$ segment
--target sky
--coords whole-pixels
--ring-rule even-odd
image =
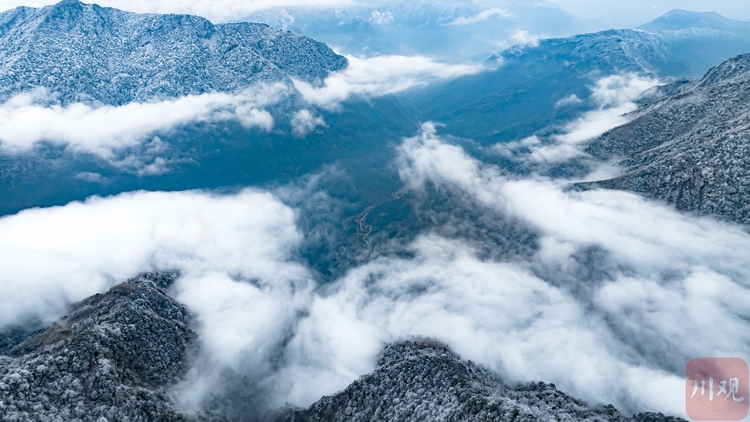
[[[580,17],[603,20],[614,27],[633,27],[649,22],[667,11],[677,8],[698,11],[716,11],[730,18],[743,20],[750,19],[750,6],[744,0],[723,0],[719,1],[701,0],[636,0],[630,1],[608,0],[557,0],[556,3],[569,12]],[[216,23],[242,19],[251,13],[269,8],[319,7],[346,8],[358,4],[371,4],[360,0],[181,0],[99,0],[97,4],[139,12],[166,13],[182,13],[195,14],[206,17]],[[57,0],[0,0],[0,11],[22,5],[37,7],[57,3]],[[483,0],[479,3],[489,8],[492,4],[504,2]],[[435,3],[444,3],[446,0],[440,0]]]

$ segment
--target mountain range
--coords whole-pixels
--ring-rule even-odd
[[[447,1],[434,1],[418,0],[406,2],[381,0],[332,9],[302,7],[288,7],[267,9],[252,14],[246,19],[266,23],[277,28],[286,29],[321,40],[348,54],[364,55],[401,54],[428,54],[446,61],[458,62],[464,60],[485,58],[501,47],[540,37],[566,36],[578,33],[595,31],[606,26],[603,22],[578,18],[550,2],[503,1],[479,2],[471,0]]]
[[[267,128],[249,127],[234,119],[192,121],[149,134],[149,142],[104,156],[42,141],[26,152],[0,152],[0,217],[31,208],[61,205],[95,195],[104,196],[139,190],[235,192],[246,187],[265,188],[293,204],[302,244],[293,254],[323,292],[330,281],[350,274],[356,266],[383,257],[413,258],[415,252],[405,247],[426,233],[468,243],[482,260],[508,261],[544,281],[545,271],[558,271],[523,260],[566,247],[521,218],[488,213],[468,193],[426,182],[422,189],[406,190],[399,148],[427,121],[434,121],[445,148],[483,159],[477,179],[525,177],[511,157],[488,156],[488,151],[516,140],[549,134],[597,109],[592,86],[608,75],[634,75],[664,82],[639,97],[639,108],[625,117],[627,123],[583,143],[582,156],[570,165],[589,174],[589,164],[615,163],[619,177],[573,184],[573,189],[613,189],[631,191],[689,212],[718,217],[746,228],[750,221],[750,108],[750,23],[730,20],[715,14],[674,11],[635,30],[614,29],[559,38],[533,39],[485,56],[481,72],[388,95],[355,96],[332,107],[314,106],[297,91],[299,80],[321,89],[348,69],[349,60],[322,43],[287,29],[369,53],[431,52],[418,42],[401,45],[392,41],[434,35],[433,48],[463,48],[434,41],[460,38],[461,30],[477,35],[486,27],[506,34],[532,27],[520,21],[521,9],[537,24],[561,18],[573,33],[597,22],[580,20],[546,3],[498,2],[494,8],[479,9],[476,2],[442,2],[443,8],[425,7],[425,3],[379,2],[353,10],[269,11],[250,16],[281,27],[252,23],[215,24],[196,16],[137,14],[68,0],[43,8],[20,7],[0,14],[0,100],[6,108],[18,107],[17,95],[43,90],[46,94],[32,105],[49,110],[113,110],[128,106],[213,94],[238,95],[247,89],[280,83],[290,94],[267,111],[274,124]],[[513,421],[558,420],[667,422],[681,419],[654,413],[626,415],[606,403],[585,403],[544,382],[514,384],[485,366],[463,359],[447,345],[429,339],[408,337],[385,342],[372,370],[341,390],[305,407],[269,408],[245,374],[220,373],[223,387],[186,410],[174,391],[196,366],[201,348],[198,317],[171,296],[179,273],[147,273],[70,306],[67,315],[50,325],[31,320],[27,326],[0,326],[0,420],[146,421],[503,420]],[[569,289],[582,297],[621,274],[595,243],[569,257],[571,269],[550,284],[573,274],[580,283]],[[302,113],[316,123],[304,137],[295,132],[292,121]],[[623,352],[634,362],[652,364],[636,347]],[[140,170],[160,160],[165,166],[151,173]],[[475,54],[490,44],[477,43]],[[309,197],[289,193],[308,190]]]

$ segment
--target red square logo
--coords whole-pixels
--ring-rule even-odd
[[[748,393],[748,383],[750,379],[750,370],[747,363],[743,359],[735,358],[698,358],[689,362],[686,369],[686,410],[689,417],[697,421],[740,421],[747,417],[750,410],[750,397]]]

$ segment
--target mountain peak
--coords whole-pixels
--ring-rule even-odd
[[[638,29],[651,32],[668,31],[674,31],[692,28],[700,28],[711,29],[720,31],[750,33],[750,22],[745,22],[733,20],[714,12],[697,12],[680,9],[673,9],[651,22],[638,27]]]
[[[17,94],[44,87],[63,103],[86,102],[120,105],[135,101],[141,102],[214,92],[236,92],[256,84],[284,83],[291,85],[291,78],[312,81],[322,80],[331,72],[346,67],[347,61],[325,45],[308,38],[277,30],[261,24],[243,23],[216,25],[201,17],[186,15],[139,14],[83,3],[77,0],[64,0],[54,5],[41,8],[19,8],[0,14],[0,62],[4,66],[0,76],[0,102]]]
[[[85,4],[77,0],[62,0],[62,1],[49,7],[52,14],[57,13],[74,13],[79,14],[84,11]]]

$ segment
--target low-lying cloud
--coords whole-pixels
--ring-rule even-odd
[[[91,154],[119,169],[141,175],[152,175],[166,172],[180,158],[168,158],[165,153],[172,147],[161,140],[160,135],[168,134],[193,124],[207,122],[236,121],[245,127],[271,131],[277,123],[274,118],[289,121],[293,136],[304,137],[317,128],[327,125],[315,108],[334,110],[341,108],[342,102],[354,98],[372,98],[404,91],[414,87],[483,71],[484,67],[476,65],[452,65],[439,63],[422,56],[382,56],[368,59],[349,57],[350,66],[343,71],[331,73],[320,87],[301,81],[294,81],[295,88],[282,84],[252,86],[240,92],[232,93],[219,92],[185,96],[173,99],[140,103],[135,102],[117,106],[76,103],[64,106],[55,103],[54,94],[42,89],[16,95],[0,106],[0,154],[10,156],[31,152],[43,143],[63,148],[68,152]],[[290,111],[283,115],[269,113],[270,109],[282,109]],[[305,102],[305,108],[294,110],[297,105]]]
[[[246,127],[258,127],[265,130],[271,130],[275,119],[263,108],[282,100],[288,89],[282,85],[251,88],[238,94],[216,93],[182,97],[177,99],[144,103],[131,103],[120,106],[91,106],[79,103],[66,106],[41,104],[48,98],[46,91],[41,90],[17,95],[0,106],[0,152],[7,154],[16,154],[30,151],[41,142],[62,146],[74,152],[90,153],[107,160],[115,160],[116,152],[143,145],[159,133],[167,132],[178,127],[197,122],[236,120]]]
[[[684,214],[629,193],[610,191],[568,192],[561,182],[542,178],[521,180],[503,176],[498,168],[481,162],[439,138],[428,124],[420,135],[404,141],[398,164],[407,189],[420,190],[427,184],[463,193],[483,212],[518,221],[537,233],[539,247],[532,257],[493,261],[462,240],[424,232],[407,247],[411,253],[379,257],[353,268],[328,286],[318,286],[311,270],[296,258],[303,238],[294,210],[269,193],[250,190],[227,196],[198,192],[167,193],[131,193],[54,208],[28,210],[0,220],[0,325],[16,322],[37,315],[49,320],[63,313],[65,306],[145,270],[179,270],[183,273],[172,293],[199,316],[203,354],[187,381],[175,390],[184,403],[195,403],[218,388],[221,371],[228,369],[247,374],[265,390],[264,403],[274,408],[288,402],[305,407],[325,394],[332,394],[371,369],[381,344],[413,336],[430,336],[446,342],[463,355],[501,372],[509,382],[539,380],[556,383],[561,389],[593,403],[612,403],[626,410],[651,410],[682,414],[684,383],[681,372],[689,359],[700,356],[748,356],[750,279],[745,251],[750,250],[750,234],[738,227]]]
[[[292,133],[296,136],[303,137],[313,131],[320,126],[326,126],[324,119],[320,116],[314,114],[314,112],[307,109],[303,109],[295,113],[292,118],[290,123],[292,127]]]
[[[629,193],[604,190],[566,193],[564,183],[546,179],[517,180],[502,176],[499,169],[471,158],[461,148],[445,143],[435,136],[434,128],[428,124],[421,135],[406,141],[401,151],[402,176],[415,190],[429,182],[441,187],[470,193],[479,205],[528,224],[540,234],[540,248],[534,259],[521,265],[518,272],[533,279],[542,279],[568,308],[545,321],[550,305],[540,301],[544,296],[531,294],[533,283],[527,282],[528,297],[519,301],[534,310],[541,325],[559,327],[561,331],[554,335],[529,325],[512,328],[523,341],[498,342],[498,356],[523,345],[523,351],[496,360],[496,366],[515,379],[533,377],[549,380],[591,401],[604,401],[679,414],[683,408],[681,372],[689,359],[704,356],[749,356],[750,328],[745,324],[750,312],[741,304],[750,298],[745,251],[750,247],[750,235],[740,228],[705,218],[689,216]],[[475,346],[476,339],[466,342],[446,333],[443,337],[465,354],[487,362],[486,349]],[[599,262],[587,263],[580,254],[586,251],[598,251]],[[507,329],[494,334],[505,337]]]
[[[488,69],[481,65],[453,64],[444,64],[422,56],[379,56],[368,58],[361,58],[348,55],[349,67],[343,71],[333,73],[326,78],[322,87],[318,87],[303,81],[294,81],[295,86],[305,100],[313,105],[334,110],[344,101],[355,96],[366,97],[376,97],[404,91],[419,86],[424,86],[430,83],[482,72]]]

